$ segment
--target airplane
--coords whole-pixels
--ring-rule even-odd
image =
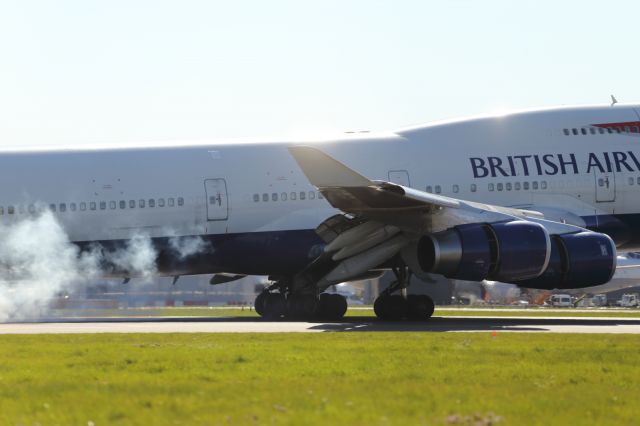
[[[331,140],[159,144],[152,146],[105,146],[41,148],[0,148],[0,178],[6,183],[0,191],[0,221],[8,226],[46,211],[54,215],[72,242],[83,250],[98,246],[112,251],[139,235],[149,236],[155,249],[158,274],[173,277],[191,274],[216,274],[214,282],[227,282],[246,275],[268,275],[272,284],[255,299],[256,312],[267,318],[311,318],[340,319],[347,312],[344,297],[324,291],[336,283],[377,276],[390,268],[397,280],[376,299],[375,312],[381,319],[428,319],[433,313],[433,301],[426,295],[405,295],[410,275],[440,274],[453,279],[509,282],[525,288],[566,289],[597,286],[608,282],[615,272],[617,253],[640,250],[640,126],[640,105],[617,104],[604,106],[555,107],[437,122],[384,133],[350,132]],[[185,255],[175,252],[176,241],[186,244],[195,238],[204,242],[197,252]],[[104,268],[110,276],[133,277],[135,272],[114,264]]]

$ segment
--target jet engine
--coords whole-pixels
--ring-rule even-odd
[[[538,277],[546,270],[551,256],[552,247],[549,234],[543,226],[531,221],[514,221],[485,224],[480,223],[459,225],[445,231],[421,237],[419,241],[403,250],[403,259],[416,272],[441,274],[449,278],[473,281],[491,280],[496,281],[510,282]]]
[[[588,231],[570,234],[552,235],[551,254],[548,266],[539,277],[516,282],[519,286],[540,289],[569,289],[596,286],[606,283],[611,280],[616,268],[616,261],[617,257],[615,245],[612,239],[604,234]]]

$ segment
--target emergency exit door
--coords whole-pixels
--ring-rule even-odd
[[[600,172],[594,169],[595,183],[596,202],[611,202],[615,201],[616,191],[615,172]]]
[[[228,220],[228,197],[226,183],[224,179],[208,179],[204,181],[205,185],[207,216],[208,221],[213,221]]]

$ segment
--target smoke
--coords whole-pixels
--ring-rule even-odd
[[[116,270],[127,271],[132,275],[147,278],[155,274],[156,270],[155,260],[157,255],[148,236],[138,235],[129,240],[125,247],[108,251],[98,246],[94,246],[82,252],[76,245],[72,244],[61,226],[50,212],[46,211],[37,216],[29,217],[9,225],[0,224],[0,321],[34,319],[47,313],[51,300],[58,295],[71,290]]]
[[[189,257],[206,251],[211,252],[211,248],[201,237],[197,236],[181,237],[174,236],[169,239],[170,249],[182,260]]]

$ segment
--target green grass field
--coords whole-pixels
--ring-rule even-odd
[[[0,336],[0,425],[108,425],[347,424],[540,424],[637,424],[640,417],[640,335],[497,334],[381,333],[352,333],[290,334],[58,335]]]

